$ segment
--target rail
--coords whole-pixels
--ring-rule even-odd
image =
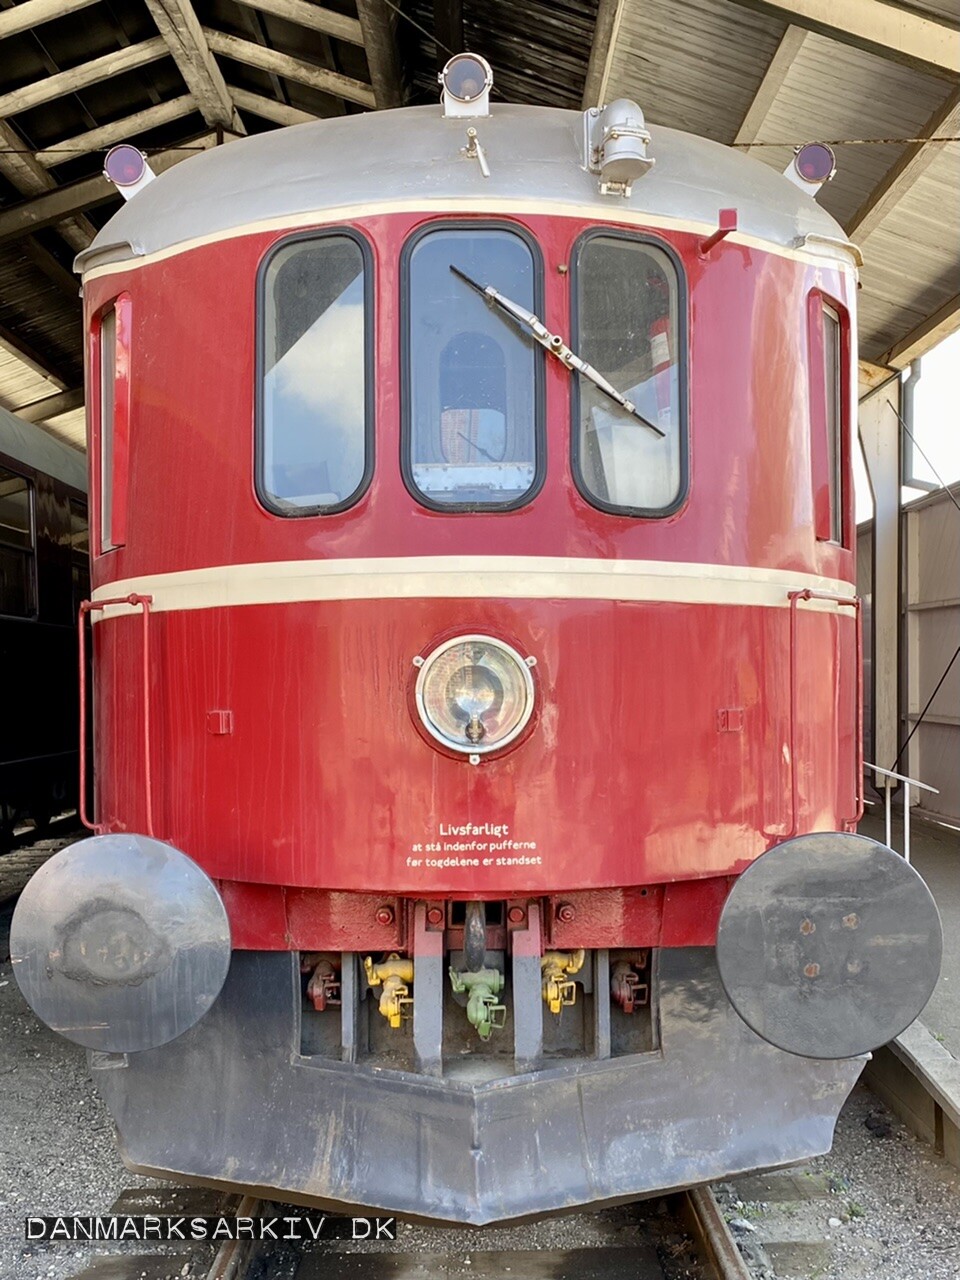
[[[79,650],[80,722],[79,747],[80,778],[79,815],[82,825],[96,834],[101,834],[107,829],[106,824],[91,821],[87,809],[87,763],[86,740],[87,708],[86,634],[85,619],[87,614],[115,605],[141,606],[142,610],[142,645],[143,713],[146,835],[154,836],[153,813],[149,683],[150,669],[150,635],[149,630],[150,608],[153,596],[132,594],[128,596],[81,602],[78,615]]]
[[[938,789],[929,785],[896,772],[884,769],[865,760],[862,765],[889,780],[882,785],[885,796],[885,843],[892,848],[892,825],[891,804],[893,787],[890,781],[897,780],[905,783],[904,812],[904,847],[903,856],[906,862],[910,864],[910,786],[915,786],[920,789],[935,794],[940,794]]]

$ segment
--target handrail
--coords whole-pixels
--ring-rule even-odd
[[[914,786],[934,794],[940,794],[939,789],[896,772],[885,769],[870,762],[863,761],[864,768],[869,768],[889,779],[895,779],[905,783],[904,823],[904,851],[903,856],[906,862],[910,864],[910,804],[909,787]],[[892,824],[891,805],[893,788],[888,781],[883,788],[885,795],[885,843],[892,848]]]
[[[146,835],[154,836],[153,816],[149,681],[150,667],[149,629],[150,605],[154,602],[151,595],[132,594],[124,597],[108,598],[95,601],[87,600],[81,602],[78,614],[80,704],[79,708],[80,728],[79,756],[80,772],[79,814],[82,825],[99,835],[107,829],[107,824],[91,821],[86,808],[87,767],[86,752],[87,692],[86,665],[86,632],[84,622],[87,614],[115,605],[139,606],[143,609],[142,648],[145,799]]]
[[[799,785],[796,744],[798,713],[798,663],[797,618],[799,602],[815,599],[829,601],[854,609],[856,618],[856,651],[857,761],[855,787],[855,817],[844,821],[858,824],[864,812],[863,765],[863,672],[862,641],[862,613],[860,597],[853,597],[807,589],[788,592],[790,611],[790,695],[789,740],[791,798],[791,826],[784,839],[792,838],[797,834],[799,825]]]

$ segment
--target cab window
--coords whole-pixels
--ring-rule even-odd
[[[656,516],[671,513],[682,501],[686,484],[686,446],[684,424],[684,385],[682,375],[682,280],[673,259],[663,248],[623,234],[589,233],[580,241],[575,258],[575,350],[634,407],[631,413],[581,374],[575,392],[574,471],[580,490],[593,505],[612,512]]]
[[[404,472],[408,486],[425,506],[471,510],[513,508],[529,500],[541,480],[542,352],[524,330],[481,295],[489,285],[529,312],[539,306],[539,264],[533,248],[523,235],[503,227],[470,226],[434,228],[414,239],[405,252],[405,293]]]
[[[262,503],[279,515],[298,516],[343,510],[357,500],[365,488],[372,469],[370,359],[372,328],[368,250],[356,235],[340,232],[283,243],[270,257],[261,273],[260,416],[258,435],[257,486]]]

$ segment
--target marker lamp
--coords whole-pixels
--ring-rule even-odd
[[[834,153],[828,145],[819,143],[810,143],[800,148],[794,157],[794,165],[797,172],[804,181],[810,183],[823,183],[830,180],[836,172],[836,163]]]
[[[130,144],[120,144],[112,148],[106,155],[104,166],[104,175],[118,187],[127,187],[135,185],[142,179],[147,169],[146,158],[140,150]]]
[[[503,748],[520,734],[530,719],[534,704],[534,686],[530,671],[532,660],[525,660],[511,647],[488,636],[468,635],[448,641],[438,647],[423,661],[416,685],[415,696],[418,713],[427,732],[444,746],[464,754],[479,755]]]

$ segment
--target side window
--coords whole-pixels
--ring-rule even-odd
[[[106,553],[126,543],[128,463],[130,420],[131,299],[126,295],[120,295],[108,310],[101,313],[96,337],[94,375],[96,379],[97,429],[99,468],[99,553]]]
[[[827,451],[827,474],[829,490],[829,517],[830,539],[835,542],[842,542],[842,453],[841,440],[842,418],[841,383],[841,333],[839,316],[831,307],[823,305],[824,396]]]
[[[602,509],[625,514],[660,516],[677,509],[686,489],[685,398],[682,363],[683,330],[682,283],[677,266],[664,249],[622,234],[589,233],[580,241],[575,259],[576,351],[634,405],[641,418],[622,408],[588,380],[579,376],[575,398],[576,427],[573,436],[573,464],[578,486],[589,501]]]
[[[844,480],[845,454],[843,443],[847,415],[844,410],[844,319],[840,310],[816,292],[809,297],[811,436],[811,458],[813,475],[815,532],[819,540],[844,544],[844,508],[846,496]]]
[[[342,510],[356,501],[368,482],[372,466],[370,366],[372,310],[367,252],[360,239],[341,232],[283,243],[269,258],[261,275],[261,376],[256,487],[263,504],[278,514],[297,516]]]
[[[73,608],[73,617],[77,614],[81,602],[90,595],[89,544],[89,535],[87,513],[85,505],[76,499],[71,498],[69,502],[70,521],[69,532],[69,542],[71,553],[71,565]]]
[[[36,614],[36,585],[33,487],[29,481],[0,467],[0,615],[29,618]]]
[[[107,552],[116,545],[113,540],[114,451],[115,405],[116,401],[115,390],[116,337],[117,329],[115,308],[111,308],[101,317],[99,349],[100,410],[99,414],[100,498],[100,552]]]
[[[450,268],[454,267],[482,287],[491,286],[529,312],[538,308],[538,263],[527,239],[510,229],[479,226],[437,226],[414,239],[405,252],[405,288],[404,473],[408,486],[425,506],[465,510],[510,509],[529,500],[541,479],[542,359],[537,345]]]

